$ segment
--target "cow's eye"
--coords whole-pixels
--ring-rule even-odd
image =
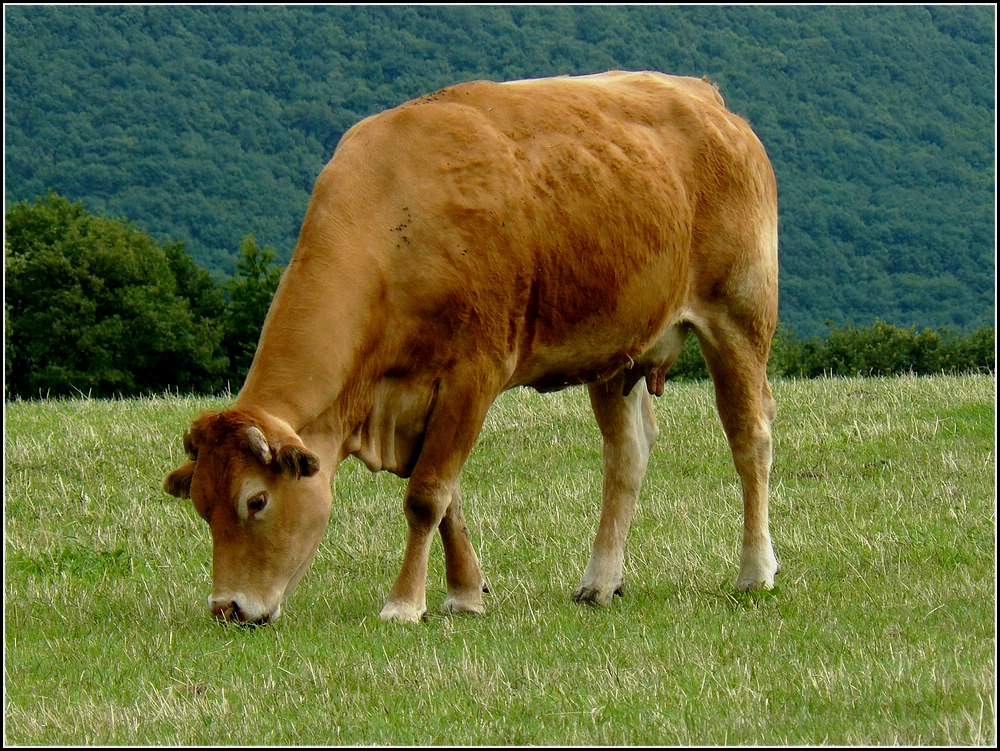
[[[261,492],[247,499],[247,510],[250,517],[260,513],[267,506],[268,500],[268,494],[265,492]]]

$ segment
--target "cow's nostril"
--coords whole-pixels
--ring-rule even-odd
[[[239,618],[239,608],[234,600],[210,600],[210,613],[217,619],[224,621],[234,620]]]
[[[272,613],[261,615],[255,615],[250,611],[245,610],[236,599],[218,599],[210,598],[209,603],[211,614],[217,619],[224,622],[231,622],[248,625],[265,625],[276,619],[280,610],[280,606]]]

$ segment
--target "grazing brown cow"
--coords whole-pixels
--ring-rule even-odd
[[[380,614],[383,620],[418,621],[424,616],[428,553],[436,529],[443,540],[447,583],[446,612],[482,612],[484,581],[459,505],[459,475],[491,405],[500,392],[520,385],[548,391],[585,383],[604,442],[603,508],[595,543],[575,599],[607,605],[623,585],[624,546],[657,428],[649,394],[662,395],[665,375],[691,329],[697,335],[715,383],[718,410],[743,487],[744,527],[737,587],[772,587],[777,567],[767,524],[774,404],[765,371],[777,313],[777,201],[774,175],[764,148],[746,123],[726,109],[716,87],[704,81],[652,73],[611,72],[599,75],[456,85],[365,120],[348,131],[317,181],[294,254],[274,297],[250,371],[232,409],[198,417],[184,437],[190,460],[166,477],[164,487],[173,495],[190,498],[211,529],[214,546],[212,612],[219,618],[259,623],[272,620],[314,556],[330,514],[332,477],[346,456],[409,479],[404,505],[408,531],[402,567]]]

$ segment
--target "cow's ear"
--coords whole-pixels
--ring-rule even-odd
[[[190,498],[190,489],[195,466],[194,460],[185,463],[165,477],[163,484],[163,489],[172,496],[179,498]]]
[[[298,478],[312,476],[318,472],[320,465],[319,458],[303,446],[283,445],[277,451],[277,462],[282,469],[293,474]]]
[[[319,458],[305,447],[296,436],[289,442],[278,444],[273,449],[263,432],[255,426],[251,426],[247,428],[247,446],[257,459],[266,466],[276,464],[279,471],[286,472],[293,475],[297,479],[314,475],[319,469]]]
[[[195,446],[191,430],[190,428],[185,430],[182,440],[185,452],[186,452],[190,460],[197,460],[197,450]]]

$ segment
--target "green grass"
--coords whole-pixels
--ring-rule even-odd
[[[440,544],[431,559],[427,621],[416,626],[382,624],[377,615],[400,562],[403,538],[402,480],[346,462],[337,478],[333,516],[316,560],[273,627],[243,628],[215,624],[205,611],[211,568],[209,532],[190,507],[159,490],[162,476],[182,460],[181,431],[202,408],[225,406],[224,400],[170,398],[111,402],[83,400],[8,403],[5,412],[5,742],[15,744],[639,745],[656,744],[994,744],[996,721],[995,377],[963,377],[779,381],[771,528],[781,566],[776,591],[751,597],[734,593],[740,522],[737,481],[713,406],[710,383],[672,384],[656,405],[661,430],[629,543],[626,594],[607,610],[577,605],[570,598],[586,563],[599,512],[600,441],[582,389],[542,396],[526,390],[505,394],[494,408],[463,478],[465,513],[491,588],[484,617],[444,617],[437,610],[445,595]]]

